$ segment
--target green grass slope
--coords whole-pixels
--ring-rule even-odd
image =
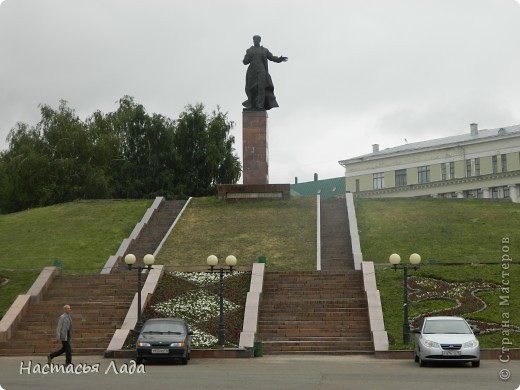
[[[387,263],[390,254],[397,253],[401,255],[403,261],[408,261],[409,255],[415,252],[421,255],[423,262],[434,260],[440,263],[500,262],[502,254],[502,239],[510,238],[510,252],[520,254],[520,240],[516,239],[520,230],[520,204],[479,200],[429,199],[386,199],[384,200],[356,200],[355,204],[363,256],[364,260],[379,263]]]
[[[7,278],[10,282],[1,287],[0,302],[0,316],[3,315],[17,295],[25,293],[31,285],[43,267],[52,266],[55,259],[60,259],[64,273],[99,273],[110,255],[116,252],[122,240],[130,235],[136,223],[140,221],[146,210],[151,204],[152,200],[139,200],[137,201],[80,201],[24,211],[19,213],[0,215],[0,247],[2,251],[0,255],[0,279]]]
[[[502,256],[506,254],[514,261],[519,261],[520,243],[517,236],[520,231],[520,204],[479,200],[419,199],[386,199],[382,200],[356,200],[355,204],[364,261],[375,261],[377,284],[381,295],[385,325],[392,349],[407,349],[402,340],[403,312],[403,270],[384,267],[391,253],[400,253],[403,263],[408,263],[409,255],[415,252],[422,256],[422,264],[417,271],[409,270],[409,276],[431,278],[424,290],[417,293],[410,289],[409,312],[411,318],[426,313],[437,315],[462,315],[484,329],[497,329],[497,331],[478,336],[483,348],[500,348],[504,339],[520,345],[520,301],[508,288],[520,285],[520,265],[502,261]],[[490,290],[478,291],[486,283],[496,286]],[[506,305],[503,297],[509,297]]]
[[[520,284],[519,264],[511,265],[505,277],[501,259],[504,252],[503,241],[509,238],[508,253],[514,260],[518,260],[520,241],[516,238],[520,229],[520,205],[500,202],[433,199],[427,200],[405,199],[355,201],[364,260],[377,262],[376,275],[382,299],[386,325],[393,349],[406,348],[401,343],[402,317],[402,270],[395,271],[385,266],[391,253],[399,253],[406,262],[410,253],[417,252],[423,257],[423,264],[418,271],[410,271],[410,275],[436,279],[435,283],[460,283],[465,289],[468,284],[491,283],[501,286],[508,282],[512,287]],[[229,254],[235,255],[241,265],[251,264],[266,255],[268,270],[296,270],[315,269],[316,245],[316,198],[294,198],[288,201],[227,204],[214,198],[198,198],[193,200],[157,257],[156,263],[175,266],[205,266],[208,254],[215,254],[222,260]],[[0,280],[6,277],[11,281],[0,288],[0,317],[17,295],[26,292],[41,269],[52,264],[56,258],[61,259],[64,273],[97,273],[129,234],[151,203],[151,201],[82,201],[0,216]],[[504,314],[510,317],[511,337],[516,346],[520,341],[516,329],[520,329],[520,300],[516,299],[513,291],[507,305],[501,305],[505,292],[498,287],[491,290],[473,292],[474,296],[486,303],[485,307],[465,314],[467,318],[501,326]],[[457,300],[466,298],[451,295],[439,288],[432,288],[428,299],[415,299],[412,293],[410,304],[410,316],[435,311],[447,312],[457,307]],[[505,336],[500,332],[480,336],[483,347],[500,347]],[[471,263],[492,263],[488,265],[471,265]],[[458,287],[450,285],[449,290],[457,291]]]
[[[192,201],[158,255],[156,262],[160,264],[182,266],[204,266],[209,255],[214,254],[223,262],[226,256],[231,254],[237,257],[239,265],[247,265],[257,261],[259,256],[265,256],[270,270],[316,269],[316,198],[296,198],[286,201],[263,201],[229,204],[214,198],[197,198]]]

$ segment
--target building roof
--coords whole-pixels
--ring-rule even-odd
[[[441,138],[406,144],[377,151],[349,159],[339,161],[340,165],[344,166],[352,163],[386,157],[396,154],[401,154],[412,153],[424,150],[433,149],[445,148],[451,145],[455,145],[487,141],[494,139],[507,138],[515,136],[520,136],[520,125],[515,125],[506,127],[479,130],[475,134],[469,133]]]
[[[320,180],[295,184],[291,184],[291,195],[298,196],[315,196],[319,193],[321,198],[328,198],[336,196],[341,196],[345,194],[346,190],[346,180],[344,176],[335,178]]]

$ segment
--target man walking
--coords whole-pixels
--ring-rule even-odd
[[[52,359],[64,353],[66,354],[66,365],[72,364],[72,352],[70,343],[72,331],[72,318],[70,314],[72,309],[69,305],[64,305],[63,309],[64,313],[60,316],[57,327],[56,332],[57,341],[62,343],[62,348],[48,355],[47,360],[49,365],[51,363]]]

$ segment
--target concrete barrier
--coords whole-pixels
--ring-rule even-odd
[[[253,265],[250,286],[250,290],[247,295],[244,315],[243,330],[240,335],[239,348],[253,348],[257,329],[260,299],[263,287],[263,283],[265,270],[265,263],[254,263]]]
[[[136,224],[132,232],[129,237],[123,240],[120,246],[115,255],[111,255],[107,260],[102,270],[101,269],[101,274],[110,274],[113,268],[124,255],[128,249],[131,244],[138,238],[141,233],[142,229],[148,224],[151,218],[165,199],[164,197],[156,197],[152,205],[148,208],[140,222]]]
[[[376,281],[374,263],[372,262],[367,262],[363,261],[361,264],[363,275],[364,286],[367,297],[369,316],[370,327],[375,351],[388,351],[389,345],[387,332],[385,331],[384,324],[382,306],[379,292],[377,288]]]
[[[42,298],[44,293],[47,291],[53,280],[56,276],[60,274],[60,269],[56,267],[45,267],[40,273],[38,277],[33,284],[27,293],[27,294],[31,296],[30,300],[30,304],[35,304],[39,303]]]
[[[138,294],[136,293],[121,327],[122,328],[116,330],[106,351],[104,356],[112,356],[114,351],[121,350],[130,332],[135,328],[138,317]],[[145,282],[141,289],[141,306],[140,311],[142,312],[146,306],[151,296],[154,292],[164,272],[164,265],[157,265],[151,269]]]
[[[0,322],[0,342],[7,341],[11,338],[13,334],[21,320],[22,316],[27,312],[30,301],[30,295],[27,294],[23,295],[19,295],[15,300],[6,313]]]
[[[353,257],[354,257],[354,266],[356,270],[360,270],[363,259],[360,244],[359,234],[358,230],[356,213],[352,193],[346,193],[346,203],[348,212],[349,226]]]
[[[42,298],[43,294],[46,292],[55,276],[59,275],[60,269],[56,267],[45,267],[41,272],[26,294],[20,295],[17,297],[0,322],[0,341],[5,341],[9,340],[20,322],[23,316],[27,311],[29,305],[38,303]]]

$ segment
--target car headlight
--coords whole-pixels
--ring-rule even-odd
[[[463,344],[463,348],[474,348],[478,347],[479,343],[477,340],[473,340],[466,342]]]
[[[432,348],[440,348],[440,347],[439,343],[426,339],[424,340],[422,340],[422,342],[425,347]]]
[[[175,342],[170,344],[171,347],[185,347],[186,345],[186,343],[184,342]]]
[[[149,347],[151,346],[150,343],[142,342],[138,341],[137,344],[138,347]]]

